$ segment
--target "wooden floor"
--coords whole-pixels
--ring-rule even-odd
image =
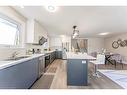
[[[105,76],[101,74],[100,73],[101,77],[99,78],[97,78],[93,76],[92,75],[94,71],[94,66],[93,64],[89,64],[89,85],[87,86],[67,86],[67,80],[66,71],[67,73],[66,68],[66,60],[62,60],[58,59],[59,60],[55,60],[49,67],[45,74],[38,80],[35,83],[31,89],[122,89],[122,87],[121,87],[115,83]],[[123,69],[121,67],[121,65],[118,65],[117,68],[114,67],[114,65],[101,65],[100,64],[99,69]],[[125,67],[123,68],[127,70],[127,66],[123,66]]]

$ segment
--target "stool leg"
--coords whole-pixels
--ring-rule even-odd
[[[98,79],[100,76],[98,73],[97,68],[98,70],[98,66],[99,65],[95,64],[95,72],[93,76],[97,77]]]
[[[95,64],[95,75],[97,71],[97,66]]]
[[[94,66],[95,64],[94,68],[94,72],[93,76],[95,76],[96,78],[97,74],[96,76],[97,68],[95,63]]]

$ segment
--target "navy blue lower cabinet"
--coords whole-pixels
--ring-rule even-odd
[[[67,62],[67,85],[78,86],[87,86],[88,84],[88,64],[87,60],[75,59],[68,59]]]
[[[56,51],[56,59],[62,59],[62,51]]]
[[[50,55],[50,63],[52,63],[55,59],[55,52],[52,52]]]
[[[32,84],[36,81],[38,74],[38,59],[36,59],[38,58],[34,59],[20,63],[16,65],[14,65],[10,67],[3,69],[0,70],[0,89],[25,89],[31,87]]]

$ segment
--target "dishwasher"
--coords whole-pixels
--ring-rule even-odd
[[[46,57],[42,56],[40,58],[39,56],[38,67],[38,78],[39,78],[44,74],[45,70],[45,58]]]
[[[50,63],[50,54],[46,54],[45,57],[45,68],[47,68]]]

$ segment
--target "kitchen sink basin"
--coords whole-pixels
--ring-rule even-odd
[[[30,57],[31,56],[19,56],[21,57],[11,58],[6,59],[3,61],[13,61],[22,59]]]

